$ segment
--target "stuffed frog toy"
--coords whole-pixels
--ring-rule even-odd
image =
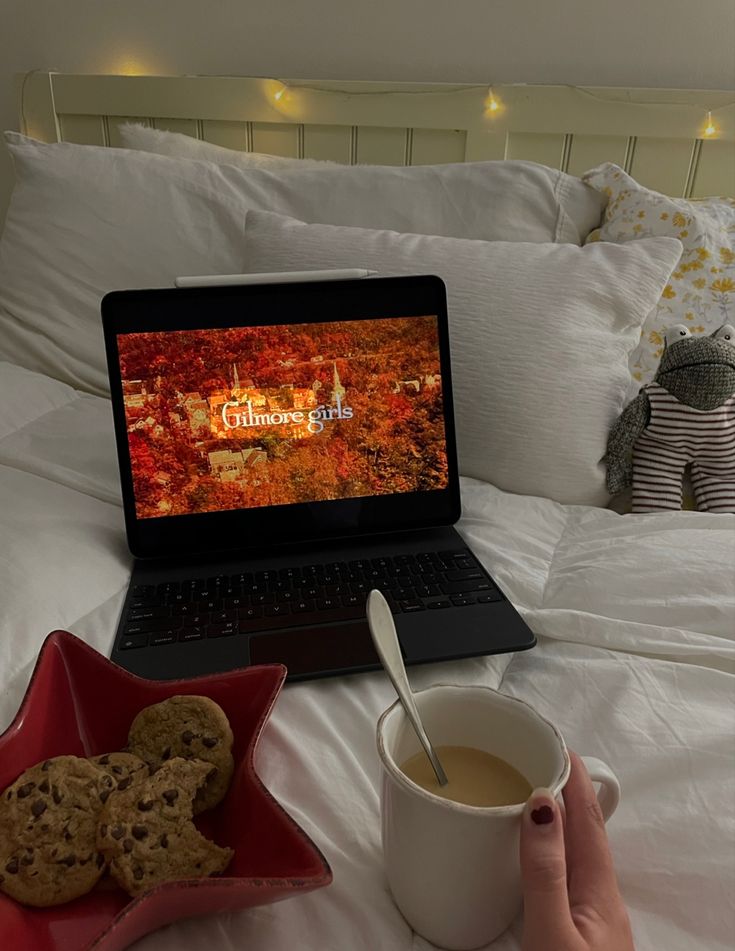
[[[690,476],[697,509],[709,512],[735,512],[735,328],[727,323],[709,336],[693,336],[684,325],[679,324],[667,330],[664,351],[655,377],[624,410],[611,431],[607,446],[607,488],[613,496],[632,484],[633,490],[632,511],[637,513],[680,509],[682,505],[682,484],[685,468],[690,465]]]

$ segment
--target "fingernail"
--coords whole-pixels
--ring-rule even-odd
[[[554,817],[553,811],[550,806],[545,804],[531,811],[531,818],[534,823],[538,825],[544,825],[552,822]]]
[[[533,823],[537,825],[547,825],[553,822],[555,814],[555,807],[553,795],[549,789],[541,787],[534,790],[527,803],[527,810]]]

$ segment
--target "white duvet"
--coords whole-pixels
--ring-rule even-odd
[[[410,678],[417,688],[436,682],[484,683],[529,701],[558,724],[571,748],[606,759],[621,779],[623,801],[607,828],[639,951],[732,951],[735,942],[735,516],[692,513],[632,516],[504,493],[487,484],[464,479],[462,533],[538,635],[539,645],[530,652],[413,668]],[[131,565],[125,543],[109,403],[39,375],[0,362],[0,730],[10,722],[24,693],[40,644],[50,629],[66,628],[108,654]],[[246,948],[261,951],[424,951],[431,946],[412,934],[390,899],[381,863],[374,722],[393,697],[385,676],[377,673],[286,686],[261,742],[257,767],[266,784],[324,852],[335,874],[332,886],[306,896],[247,912],[182,922],[150,935],[135,946],[142,951],[227,951]],[[519,948],[520,920],[491,947],[503,951]]]

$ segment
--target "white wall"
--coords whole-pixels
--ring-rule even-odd
[[[501,83],[512,82],[735,89],[735,2],[729,0],[404,0],[229,0],[0,0],[0,127],[18,129],[11,75],[36,68],[89,73],[125,72],[263,75],[284,77]],[[7,199],[10,179],[9,159],[0,154],[0,217]]]

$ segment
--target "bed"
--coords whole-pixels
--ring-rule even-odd
[[[692,511],[634,515],[615,512],[597,494],[549,497],[532,484],[515,492],[511,475],[478,466],[463,475],[461,533],[536,633],[539,645],[527,652],[414,668],[410,678],[417,689],[434,683],[485,684],[526,700],[558,724],[571,748],[606,760],[622,781],[622,802],[608,829],[619,879],[639,951],[727,951],[735,934],[734,788],[735,776],[735,515]],[[462,87],[449,89],[216,78],[85,77],[35,73],[19,81],[22,129],[37,140],[71,142],[105,151],[118,144],[122,119],[137,120],[150,130],[194,133],[204,144],[293,158],[402,166],[493,159],[533,161],[571,176],[608,161],[652,190],[685,199],[735,193],[732,177],[733,109],[730,93]],[[63,627],[108,655],[129,575],[110,411],[101,376],[68,359],[60,370],[53,331],[42,323],[55,307],[73,314],[99,295],[95,286],[73,290],[69,269],[55,285],[52,246],[43,246],[41,218],[31,217],[40,266],[22,273],[38,282],[48,271],[52,296],[33,299],[6,284],[0,389],[0,671],[0,729],[10,722],[22,699],[39,648],[48,631]],[[426,951],[432,946],[411,932],[390,898],[381,862],[379,819],[379,771],[374,738],[377,717],[394,699],[385,675],[375,673],[286,686],[266,730],[256,765],[266,785],[321,849],[334,871],[333,885],[307,896],[247,912],[178,922],[139,941],[140,950],[199,949]],[[233,186],[235,171],[215,172],[215,162],[156,156],[145,171],[197,165],[196,199],[215,184]],[[17,208],[4,242],[5,262],[29,247],[19,230]],[[500,951],[520,948],[521,920],[491,946]],[[324,175],[315,171],[244,170],[245,176]],[[626,366],[647,316],[626,332]],[[699,130],[708,113],[723,133],[711,141]],[[8,312],[27,314],[22,335]],[[83,226],[55,221],[69,238]],[[618,379],[613,396],[621,406],[627,391]],[[727,282],[727,254],[713,279]],[[651,372],[644,353],[634,373]],[[27,190],[37,183],[24,164]]]

